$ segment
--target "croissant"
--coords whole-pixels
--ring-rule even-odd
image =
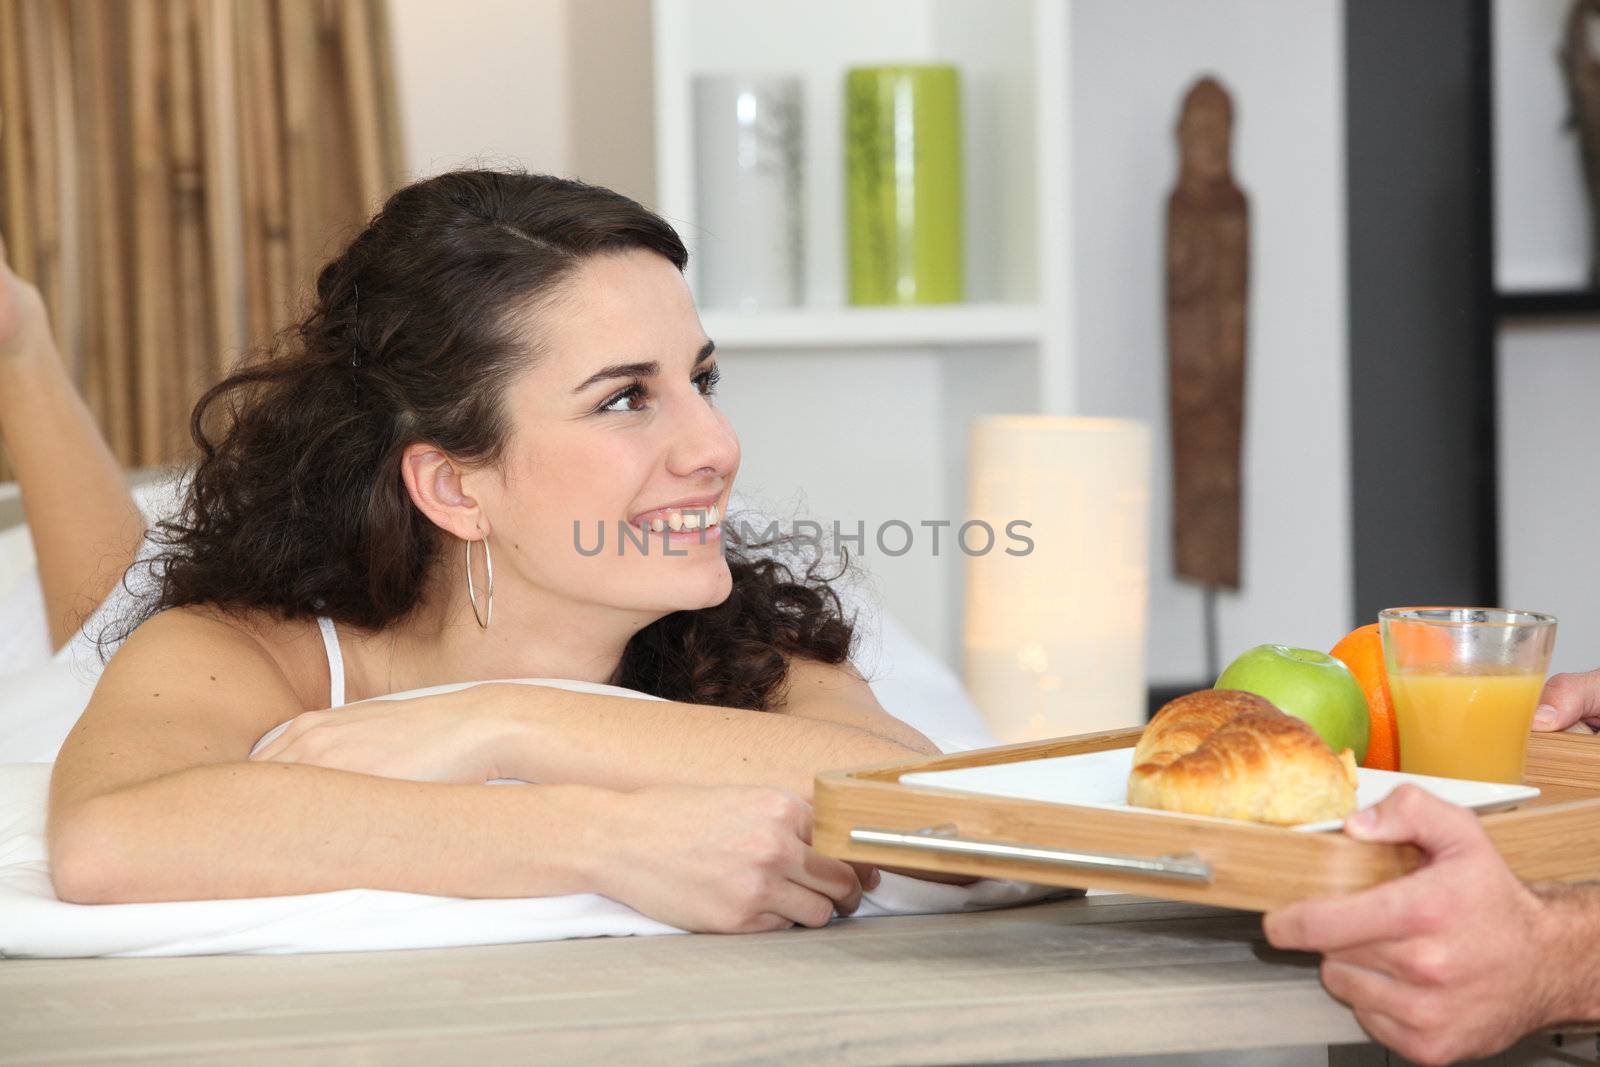
[[[1348,748],[1337,756],[1309,724],[1285,713],[1260,696],[1238,690],[1203,690],[1172,700],[1157,713],[1135,747],[1127,798],[1130,805],[1287,826],[1344,817],[1354,811],[1357,776],[1353,754]]]

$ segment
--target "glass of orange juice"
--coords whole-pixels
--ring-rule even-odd
[[[1555,641],[1557,620],[1551,615],[1503,609],[1451,607],[1388,608],[1379,613],[1380,632],[1399,741],[1399,765],[1401,772],[1521,784],[1529,734]]]

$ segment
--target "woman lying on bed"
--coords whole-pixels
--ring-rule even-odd
[[[57,758],[50,790],[49,850],[56,893],[69,902],[126,902],[297,894],[359,886],[473,898],[599,892],[680,928],[733,932],[820,925],[853,908],[877,872],[824,857],[809,846],[811,781],[818,769],[915,758],[938,750],[922,735],[883,711],[847,658],[853,632],[826,580],[765,559],[722,521],[741,457],[737,437],[712,398],[720,371],[682,276],[687,253],[671,226],[629,199],[603,189],[544,176],[481,171],[446,174],[402,189],[317,279],[314,306],[274,352],[208,391],[191,420],[201,454],[181,517],[160,531],[159,596],[142,608]],[[121,477],[64,377],[36,370],[56,357],[37,295],[0,264],[0,344],[11,402],[0,410],[39,549],[53,631],[67,628],[61,609],[88,580],[71,566],[138,543]],[[340,704],[449,683],[516,678],[574,679],[638,689],[663,701],[506,683],[333,710]],[[533,788],[486,788],[497,777],[541,783]],[[56,410],[55,426],[13,409]],[[290,719],[289,727],[251,756],[259,738]]]

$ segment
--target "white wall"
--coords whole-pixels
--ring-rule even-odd
[[[1148,673],[1155,683],[1205,680],[1200,593],[1172,577],[1164,309],[1164,227],[1166,199],[1176,175],[1174,127],[1183,95],[1196,76],[1212,72],[1229,88],[1235,104],[1234,172],[1250,200],[1251,230],[1245,445],[1244,588],[1221,598],[1219,654],[1223,662],[1253,644],[1272,642],[1326,649],[1348,630],[1352,608],[1350,539],[1342,5],[1336,0],[1214,0],[1203,5],[1182,0],[1076,0],[1072,7],[1073,153],[1078,392],[1083,413],[1143,417],[1154,427],[1153,529]]]
[[[390,0],[390,23],[408,178],[419,178],[467,165],[520,165],[539,172],[565,173],[569,166],[567,0],[473,0],[467,5],[436,0]]]
[[[1600,556],[1595,541],[1600,525],[1600,494],[1596,493],[1595,458],[1600,455],[1600,422],[1593,413],[1600,396],[1600,327],[1544,322],[1513,325],[1501,330],[1498,353],[1501,600],[1508,606],[1554,614],[1559,621],[1552,671],[1583,671],[1600,667]]]
[[[611,188],[654,207],[657,187],[653,122],[653,33],[651,0],[567,0],[566,19],[568,42],[568,95],[567,158],[570,175]]]
[[[390,21],[408,176],[418,178],[462,166],[511,165],[593,181],[652,205],[655,191],[651,103],[651,0],[472,0],[468,6],[446,0],[390,0]]]

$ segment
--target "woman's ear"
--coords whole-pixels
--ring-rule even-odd
[[[465,492],[462,480],[463,471],[458,464],[436,447],[423,443],[414,443],[403,451],[401,468],[403,480],[410,497],[419,510],[440,528],[464,540],[476,540],[482,534],[487,534],[487,521],[476,500]]]

